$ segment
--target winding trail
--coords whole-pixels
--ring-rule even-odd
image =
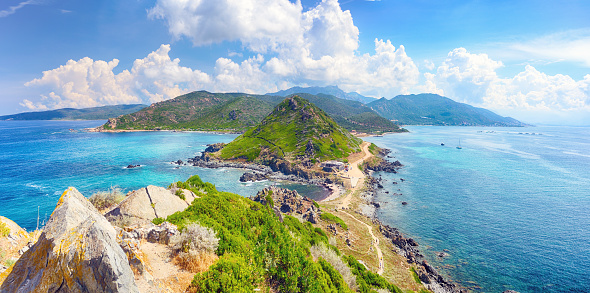
[[[372,239],[372,244],[378,256],[379,264],[377,274],[382,275],[384,270],[383,255],[379,245],[379,240],[373,233],[371,226],[363,222],[344,210],[344,209],[348,209],[351,200],[354,194],[364,186],[365,174],[360,170],[358,166],[367,159],[371,158],[373,156],[369,150],[370,143],[364,142],[361,146],[361,148],[364,153],[363,157],[350,164],[349,171],[345,173],[351,180],[351,188],[349,189],[347,194],[337,206],[338,211],[344,213],[358,222],[366,226]],[[359,179],[355,183],[354,179]]]

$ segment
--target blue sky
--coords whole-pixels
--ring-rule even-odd
[[[590,1],[355,1],[221,0],[217,1],[197,0],[106,1],[4,0],[0,7],[0,115],[36,110],[132,103],[150,103],[172,98],[183,93],[202,89],[217,92],[267,93],[293,86],[336,85],[347,91],[356,91],[367,96],[391,98],[399,94],[431,92],[533,123],[590,125]]]

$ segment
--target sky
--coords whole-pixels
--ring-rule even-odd
[[[590,125],[590,0],[546,1],[460,0],[341,0],[129,0],[125,1],[29,0],[3,0],[0,5],[0,115],[69,107],[78,108],[117,104],[154,103],[196,90],[263,94],[298,86],[320,86],[335,85],[348,92],[357,92],[366,96],[392,98],[401,94],[435,93],[529,123],[563,125]]]

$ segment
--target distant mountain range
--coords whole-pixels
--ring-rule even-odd
[[[335,86],[326,87],[296,87],[266,95],[255,95],[240,93],[211,93],[204,91],[193,92],[168,100],[150,105],[125,105],[109,106],[81,109],[65,109],[0,116],[0,120],[95,120],[112,118],[97,130],[127,130],[186,129],[209,131],[230,131],[243,132],[256,125],[267,115],[285,98],[296,94],[309,101],[324,111],[341,126],[350,131],[375,133],[404,131],[397,125],[450,125],[477,126],[525,126],[528,125],[510,117],[503,117],[488,110],[456,102],[448,98],[433,94],[403,95],[397,96],[392,99],[376,99],[363,96],[357,93],[347,93]]]
[[[148,106],[145,105],[136,104],[130,105],[117,105],[96,107],[80,109],[66,108],[55,110],[35,112],[28,112],[10,115],[0,116],[0,120],[105,120],[109,118],[136,112]]]
[[[370,97],[366,97],[354,92],[347,93],[342,90],[336,86],[328,86],[324,87],[293,87],[289,89],[280,91],[273,93],[269,93],[266,95],[273,95],[277,96],[286,97],[295,94],[301,93],[305,93],[315,95],[321,94],[330,95],[334,96],[341,99],[356,101],[366,104],[376,100],[375,98]]]
[[[393,121],[397,124],[402,125],[450,125],[473,126],[526,126],[526,124],[509,117],[503,117],[485,109],[475,107],[462,103],[456,102],[448,98],[433,94],[420,94],[416,95],[399,95],[390,100],[383,98],[372,102],[366,105],[382,116]]]
[[[276,107],[285,97],[269,95],[252,95],[240,93],[228,94],[199,91],[177,97],[173,99],[153,104],[138,112],[111,119],[98,130],[143,130],[166,129],[170,130],[187,129],[209,131],[233,131],[242,132],[257,124]],[[376,133],[402,131],[396,124],[380,116],[368,107],[359,102],[341,99],[330,95],[323,95],[299,94],[304,98],[315,104],[343,127],[350,131],[367,132]]]

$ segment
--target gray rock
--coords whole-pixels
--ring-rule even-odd
[[[0,292],[138,292],[133,273],[130,267],[125,254],[117,242],[115,230],[110,224],[87,199],[74,188],[70,188],[64,192],[38,240],[15,264],[12,270],[0,287]]]
[[[132,224],[136,224],[143,225],[148,224],[157,217],[164,218],[176,212],[181,211],[187,208],[195,197],[190,191],[183,190],[186,200],[183,200],[171,191],[166,188],[149,185],[151,186],[134,191],[129,195],[114,209],[105,215],[110,220],[121,218],[129,218]]]

